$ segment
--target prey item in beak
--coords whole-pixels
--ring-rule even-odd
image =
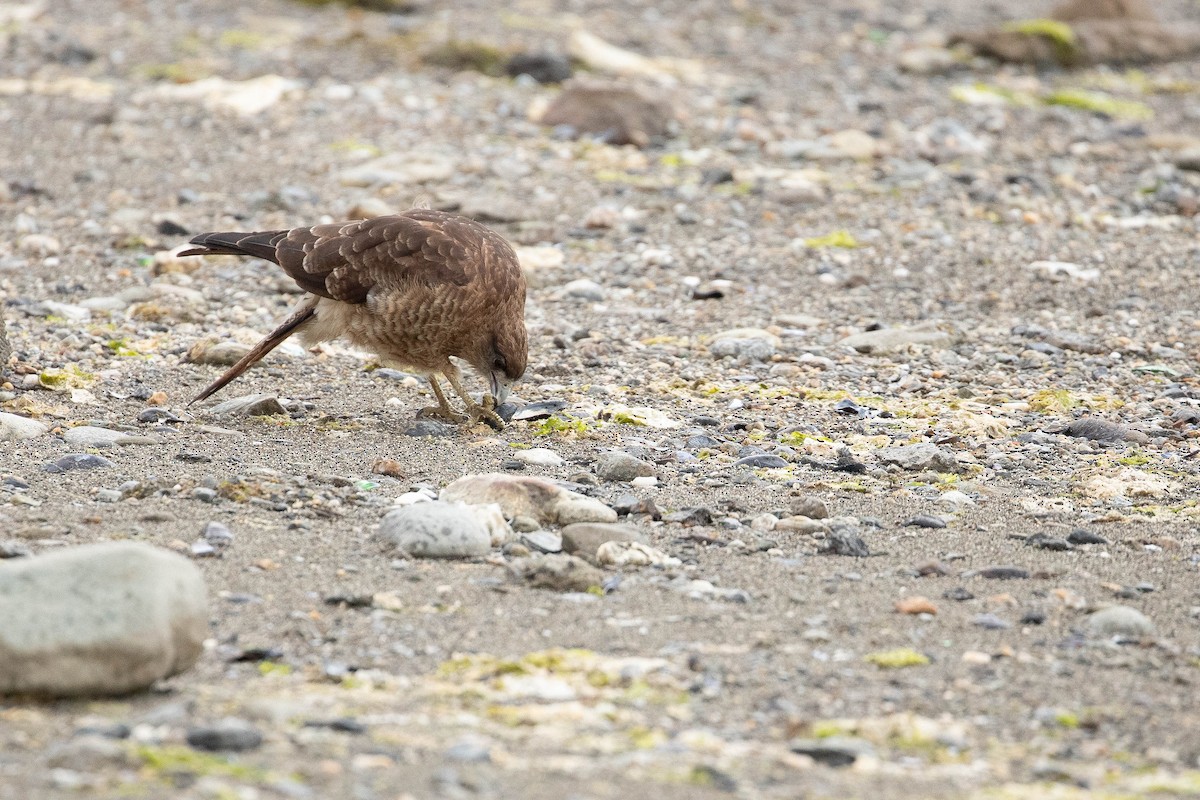
[[[491,393],[496,402],[497,406],[505,402],[510,393],[510,387],[506,376],[499,372],[494,370],[489,372],[489,377]]]

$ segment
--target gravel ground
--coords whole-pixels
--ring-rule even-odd
[[[195,668],[145,694],[98,702],[0,701],[0,797],[360,798],[1121,797],[1200,795],[1194,692],[1200,655],[1197,351],[1200,346],[1200,61],[1056,73],[996,64],[937,49],[950,32],[998,23],[994,6],[957,1],[549,3],[420,2],[401,15],[281,2],[139,4],[61,0],[44,8],[0,2],[0,298],[13,350],[0,410],[41,420],[48,431],[0,448],[0,550],[9,555],[128,538],[193,555],[210,591],[211,640]],[[296,291],[261,261],[174,259],[169,251],[200,231],[286,228],[409,207],[418,200],[485,219],[517,245],[529,278],[530,369],[517,389],[521,402],[563,401],[553,417],[414,437],[414,413],[432,400],[421,383],[336,344],[311,352],[288,345],[215,398],[272,393],[283,414],[219,417],[186,401],[216,376],[214,343],[252,344],[286,315]],[[547,530],[473,560],[412,559],[385,552],[371,537],[398,498],[437,491],[465,474],[505,472],[556,479],[615,508],[652,548],[659,565],[604,567],[604,589],[573,593],[529,586],[510,569],[558,532]],[[577,30],[656,60],[620,80],[675,110],[671,134],[642,149],[576,139],[530,120],[561,88],[438,65],[450,49],[487,69],[509,51],[564,53]],[[1122,101],[1105,114],[1048,100],[1081,89]],[[190,745],[194,734],[229,717],[238,721],[214,754]],[[634,484],[597,462],[615,448],[640,460]],[[53,473],[44,467],[74,452],[103,456],[107,466]],[[67,433],[85,424],[128,433],[117,445]],[[1163,19],[1196,18],[1194,2],[1157,3]],[[230,108],[227,84],[269,75]],[[1043,2],[1007,3],[1012,17],[1045,15]],[[212,521],[233,534],[206,548]]]

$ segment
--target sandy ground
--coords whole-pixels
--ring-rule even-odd
[[[971,61],[934,75],[900,71],[900,55],[959,29],[996,23],[995,9],[965,2],[697,3],[421,3],[414,14],[392,15],[281,2],[140,4],[109,1],[50,3],[42,14],[1,24],[0,293],[16,357],[3,408],[43,419],[51,433],[0,447],[0,535],[34,551],[126,537],[187,551],[210,520],[228,525],[235,541],[216,558],[196,558],[211,591],[211,645],[195,668],[143,696],[87,702],[0,701],[0,797],[394,798],[1123,797],[1200,795],[1194,691],[1200,654],[1196,455],[1200,176],[1179,155],[1200,144],[1200,62],[1057,73]],[[297,298],[263,263],[215,258],[176,273],[153,257],[204,230],[266,230],[347,217],[357,204],[403,208],[420,199],[484,215],[527,252],[531,370],[517,390],[523,401],[565,400],[566,432],[536,421],[427,439],[405,435],[428,393],[343,347],[283,351],[216,398],[267,391],[287,400],[290,416],[214,420],[186,401],[220,370],[183,357],[206,336],[253,343]],[[612,506],[631,493],[661,509],[708,508],[713,522],[693,527],[636,514],[627,520],[678,566],[607,569],[617,587],[604,596],[532,589],[508,574],[518,546],[473,563],[394,559],[369,538],[394,499],[420,485],[436,490],[464,474],[500,471],[525,447],[549,447],[567,463],[524,471],[570,482]],[[561,53],[576,27],[641,54],[696,62],[683,79],[638,78],[681,111],[676,135],[645,150],[568,140],[526,116],[560,89],[429,65],[420,55],[450,39]],[[294,82],[279,101],[252,115],[177,94],[201,77],[247,80],[272,73]],[[823,538],[774,527],[800,499],[817,497],[869,545],[868,558],[820,554]],[[154,439],[102,451],[113,467],[51,475],[42,466],[72,451],[60,434],[87,421]],[[184,745],[185,731],[228,716],[248,721],[266,740],[250,752],[203,754]],[[1088,634],[1089,614],[1112,603],[1134,607],[1154,623],[1155,634],[1126,642]],[[656,463],[657,487],[597,481],[593,462],[614,447]],[[917,327],[940,334],[886,353],[863,353],[841,340],[872,329]],[[1061,88],[1095,90],[1131,103],[1115,116],[1035,100]],[[953,455],[950,468],[890,467],[881,449],[925,441]],[[354,187],[346,174],[386,156],[432,168]],[[714,334],[747,327],[770,355],[718,358]],[[1097,441],[1060,432],[1085,415],[1123,426],[1125,441]],[[1063,538],[1081,529],[1104,538],[1063,552],[1029,545],[1034,533]],[[183,288],[105,305],[74,321],[71,310],[141,286]],[[161,427],[137,421],[156,391],[182,420]],[[815,152],[844,130],[867,137],[868,153]],[[785,468],[735,466],[750,446],[784,457]],[[655,409],[674,428],[629,424],[620,407]],[[847,767],[813,755],[813,739],[851,757]],[[900,614],[897,601],[927,597],[936,613]],[[1195,4],[1170,1],[1160,15],[1195,18]],[[403,478],[371,474],[377,459],[398,461]],[[1008,16],[1044,15],[1041,2],[1008,5]],[[1050,275],[1037,261],[1070,262],[1076,275]],[[1024,578],[987,579],[994,566],[1018,566]],[[73,386],[35,386],[65,369]],[[694,286],[719,288],[720,298],[694,300]],[[859,247],[826,247],[839,230]],[[862,468],[836,470],[839,452]],[[925,514],[945,527],[906,524]]]

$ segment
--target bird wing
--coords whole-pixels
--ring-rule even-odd
[[[364,303],[371,289],[380,282],[392,283],[407,280],[432,285],[441,284],[466,285],[471,279],[470,269],[482,242],[477,223],[432,211],[416,210],[407,214],[294,229],[273,242],[275,260],[300,287],[311,293],[348,303]]]

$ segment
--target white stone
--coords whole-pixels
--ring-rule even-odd
[[[47,425],[31,418],[9,413],[0,412],[0,441],[13,441],[33,438],[45,434],[49,429]]]
[[[415,557],[432,558],[460,558],[485,556],[491,549],[491,537],[474,511],[461,504],[435,502],[419,503],[390,511],[383,519],[377,538]]]
[[[1087,634],[1093,638],[1106,639],[1115,637],[1130,638],[1139,638],[1154,635],[1155,627],[1149,618],[1136,609],[1121,605],[1113,605],[1095,612],[1088,617],[1086,624]]]
[[[524,450],[519,450],[513,455],[513,459],[532,466],[555,467],[561,466],[565,464],[565,460],[555,452],[546,448],[532,448]]]
[[[79,546],[28,559],[0,563],[0,692],[56,696],[84,696],[120,694],[146,688],[156,680],[180,673],[196,663],[209,632],[206,592],[201,574],[188,560],[174,553],[142,543],[121,542]]]
[[[1078,265],[1070,262],[1048,261],[1043,260],[1030,263],[1027,268],[1043,275],[1052,280],[1061,280],[1065,278],[1073,278],[1085,282],[1094,281],[1100,277],[1100,270],[1096,268],[1082,268]]]
[[[131,438],[128,434],[119,431],[93,426],[80,426],[68,430],[62,435],[68,445],[78,448],[92,447],[105,448],[124,443],[123,441]]]

